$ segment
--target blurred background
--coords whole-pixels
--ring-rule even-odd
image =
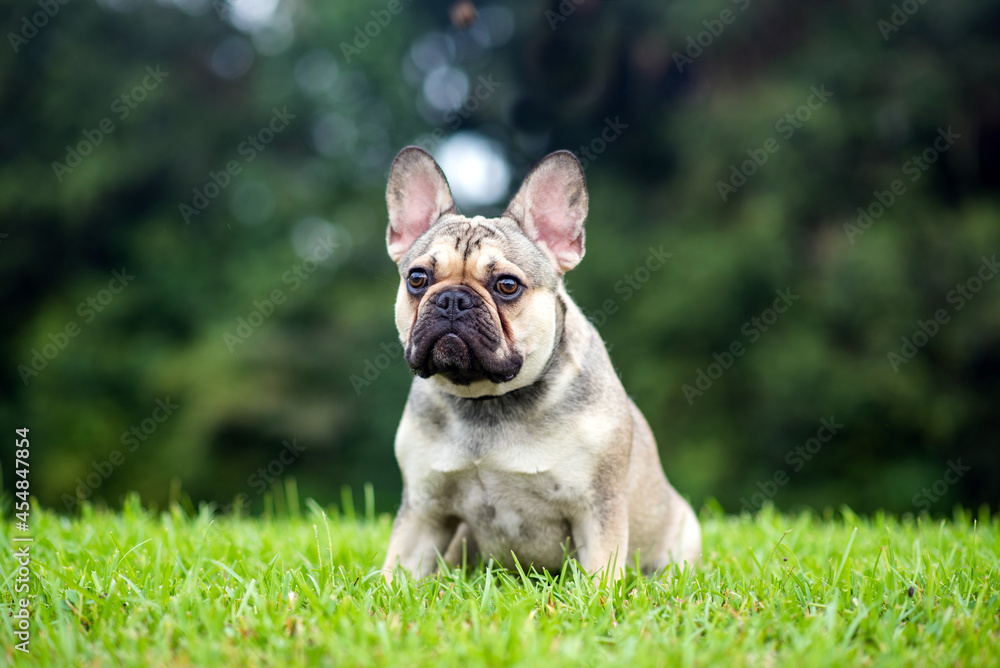
[[[761,507],[950,512],[954,504],[1000,506],[1000,278],[1000,54],[1000,4],[983,1],[795,2],[788,0],[637,1],[557,0],[519,2],[236,0],[13,0],[0,7],[5,44],[0,49],[0,425],[31,430],[31,490],[44,505],[74,513],[81,498],[118,507],[129,489],[158,505],[179,489],[194,501],[261,510],[275,480],[294,476],[300,496],[336,503],[345,484],[360,502],[364,483],[372,483],[380,512],[397,507],[401,483],[391,446],[411,377],[398,349],[392,314],[398,276],[385,251],[385,176],[396,151],[413,142],[431,151],[446,171],[463,214],[498,215],[532,163],[554,149],[572,149],[585,165],[590,195],[586,260],[566,278],[571,293],[601,331],[626,388],[651,422],[669,479],[698,506],[714,499],[730,513]],[[5,491],[14,484],[12,443],[0,460]]]

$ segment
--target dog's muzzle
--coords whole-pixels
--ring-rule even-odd
[[[430,302],[423,307],[411,334],[411,341],[406,352],[406,358],[412,370],[425,379],[438,373],[458,385],[466,385],[485,378],[496,384],[512,380],[520,370],[523,361],[518,353],[501,354],[502,338],[481,296],[467,287],[456,286],[447,288],[432,296]]]

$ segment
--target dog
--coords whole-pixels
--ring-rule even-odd
[[[382,573],[390,581],[397,566],[420,578],[435,572],[439,558],[455,566],[478,554],[504,565],[559,571],[569,553],[592,577],[619,580],[626,565],[635,559],[644,573],[656,573],[677,562],[695,563],[701,552],[701,531],[692,507],[666,481],[651,428],[621,385],[600,335],[567,293],[562,277],[583,259],[588,196],[583,171],[573,154],[564,150],[548,155],[530,172],[503,214],[497,218],[461,216],[442,170],[428,153],[413,145],[402,150],[391,165],[387,189],[387,249],[402,278],[395,305],[395,320],[407,363],[415,374],[395,440],[395,453],[403,478],[402,502],[394,522]]]

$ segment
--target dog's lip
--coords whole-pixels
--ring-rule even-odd
[[[438,354],[462,354],[466,355],[470,354],[470,347],[467,341],[455,332],[448,332],[437,339],[430,348],[432,357]]]
[[[467,373],[478,368],[483,374],[482,380],[487,380],[495,384],[506,383],[515,379],[520,371],[520,363],[517,364],[517,369],[498,369],[482,368],[481,362],[474,357],[472,344],[459,332],[452,330],[442,333],[424,348],[426,352],[419,358],[414,358],[407,352],[407,359],[413,372],[422,377],[427,378],[433,375],[440,374],[452,381],[463,385],[476,379],[463,382],[449,375],[449,370],[453,372]]]
[[[455,345],[456,342],[468,350],[470,344],[460,335],[457,332],[451,331],[443,334],[429,347],[432,351],[442,345]]]
[[[463,386],[482,380],[496,384],[507,383],[515,379],[519,373],[523,362],[522,356],[515,351],[502,348],[503,334],[492,329],[484,314],[480,313],[454,320],[429,312],[417,318],[411,331],[405,355],[405,359],[414,373],[422,378],[429,378],[438,374],[455,384]]]

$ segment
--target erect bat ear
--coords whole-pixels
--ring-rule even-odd
[[[391,166],[386,193],[389,222],[387,233],[387,244],[388,252],[393,261],[398,263],[416,239],[428,229],[445,213],[457,212],[448,183],[441,169],[427,152],[417,146],[409,146],[400,151]]]
[[[528,174],[518,192],[508,206],[504,215],[517,221],[528,236],[547,251],[558,271],[563,274],[576,266],[584,256],[584,223],[588,209],[588,198],[583,170],[574,155],[567,151],[558,151],[548,155]]]

